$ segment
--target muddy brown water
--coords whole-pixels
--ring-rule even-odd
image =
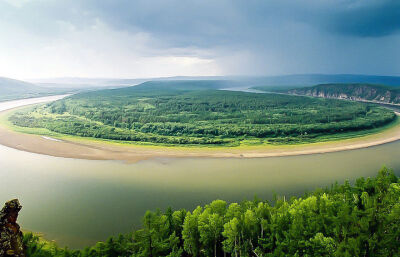
[[[398,176],[400,174],[400,141],[363,149],[331,153],[297,156],[247,159],[213,158],[159,158],[142,161],[132,164],[115,161],[97,161],[61,158],[24,152],[0,145],[0,203],[18,197],[23,207],[18,221],[23,229],[43,233],[47,239],[55,240],[62,246],[77,248],[92,244],[99,240],[105,240],[108,236],[131,231],[140,226],[141,218],[147,210],[166,209],[169,205],[175,209],[184,208],[191,210],[198,205],[203,205],[215,199],[221,199],[231,202],[252,199],[255,195],[264,199],[272,199],[274,194],[290,196],[296,196],[319,187],[327,186],[336,181],[353,180],[361,176],[374,176],[383,165],[393,168]],[[22,105],[36,100],[19,100]],[[0,103],[0,109],[4,107],[4,103]]]

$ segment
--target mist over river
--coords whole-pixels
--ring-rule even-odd
[[[0,203],[13,198],[18,198],[23,206],[19,219],[19,223],[23,229],[43,233],[47,239],[55,240],[62,246],[66,245],[72,248],[82,247],[107,238],[111,235],[129,232],[140,226],[142,217],[146,210],[166,209],[169,205],[175,209],[184,208],[191,210],[197,206],[208,203],[215,199],[222,199],[229,202],[252,198],[256,195],[264,199],[272,199],[274,194],[290,196],[300,195],[305,191],[329,185],[336,181],[341,182],[347,179],[351,181],[361,176],[375,176],[380,167],[384,165],[394,169],[397,175],[400,175],[400,141],[368,148],[331,153],[285,157],[278,157],[247,159],[213,158],[156,158],[131,164],[115,161],[100,161],[60,158],[20,151],[0,145]],[[31,103],[32,99],[19,100],[20,105]],[[5,103],[0,103],[0,110],[5,108]]]

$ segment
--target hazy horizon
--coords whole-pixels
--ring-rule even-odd
[[[394,86],[400,86],[400,76],[378,75],[354,74],[285,74],[283,75],[269,75],[271,76],[261,75],[239,75],[203,76],[181,76],[159,77],[149,77],[145,78],[135,77],[115,78],[87,77],[63,77],[49,78],[27,79],[22,81],[39,85],[52,87],[81,85],[82,86],[123,86],[136,85],[150,81],[194,81],[198,80],[211,81],[230,81],[236,84],[231,85],[235,87],[267,85],[294,85],[314,85],[328,83],[357,83],[378,84],[382,84]]]

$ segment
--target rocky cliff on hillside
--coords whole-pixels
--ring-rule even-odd
[[[297,95],[304,95],[318,97],[329,98],[346,99],[351,100],[372,101],[381,103],[400,104],[400,89],[382,86],[378,85],[362,84],[323,84],[315,86],[288,90],[287,93]]]
[[[5,205],[0,212],[0,257],[25,257],[25,251],[23,243],[23,236],[19,226],[16,222],[18,217],[18,214],[22,207],[17,199],[15,199],[5,203]]]

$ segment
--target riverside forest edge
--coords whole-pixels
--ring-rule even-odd
[[[229,204],[221,200],[216,200],[209,204],[189,211],[183,209],[174,211],[170,208],[165,211],[147,211],[143,218],[143,228],[130,233],[112,237],[103,242],[99,242],[94,246],[79,250],[60,249],[55,242],[48,242],[31,233],[24,234],[24,242],[28,256],[42,257],[59,256],[83,257],[114,256],[230,256],[342,256],[400,256],[400,222],[400,181],[393,171],[383,167],[375,178],[358,178],[352,186],[348,181],[341,185],[336,182],[329,188],[319,188],[298,198],[276,197],[273,202],[263,201],[256,197],[253,201]]]
[[[223,146],[227,147],[267,145],[279,144],[284,145],[312,143],[356,136],[384,127],[395,122],[397,118],[393,111],[369,104],[336,100],[305,97],[225,91],[221,91],[201,81],[196,83],[181,81],[179,82],[147,82],[134,87],[78,94],[43,106],[39,106],[24,112],[16,112],[9,118],[13,125],[30,129],[43,128],[51,133],[109,140],[126,141],[141,144],[199,146]]]

